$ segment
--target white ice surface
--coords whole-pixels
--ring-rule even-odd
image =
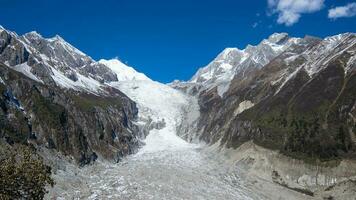
[[[51,68],[51,69],[53,73],[52,77],[57,84],[61,87],[66,88],[68,88],[80,91],[86,91],[92,93],[97,93],[101,90],[103,85],[96,80],[95,79],[84,76],[79,73],[76,72],[76,73],[78,80],[74,81],[65,76],[62,72],[59,71],[52,67]]]
[[[36,77],[31,71],[31,67],[26,64],[28,63],[21,63],[23,64],[16,65],[12,67],[11,68],[19,72],[20,72],[30,78],[38,82],[44,83],[43,82],[43,81]]]

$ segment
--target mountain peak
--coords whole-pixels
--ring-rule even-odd
[[[227,54],[229,54],[231,52],[237,52],[241,51],[241,50],[237,48],[227,47],[229,48],[225,48],[222,52],[222,53]]]
[[[38,38],[43,38],[39,33],[35,31],[32,31],[24,34],[25,37]]]
[[[108,60],[102,59],[98,62],[106,66],[112,70],[116,74],[119,81],[123,81],[140,80],[150,80],[145,74],[138,72],[133,68],[123,63],[119,60],[115,58],[113,59]]]
[[[288,33],[273,33],[272,36],[271,34],[267,40],[272,43],[277,43],[289,37]]]
[[[218,94],[222,96],[229,86],[230,81],[232,80],[235,75],[240,73],[243,74],[250,69],[255,68],[260,68],[264,66],[271,60],[277,56],[294,43],[298,42],[298,38],[290,38],[287,33],[274,33],[266,39],[262,40],[259,44],[255,45],[247,45],[245,49],[241,50],[237,48],[227,48],[222,51],[213,61],[206,66],[199,69],[195,75],[190,79],[190,82],[202,84],[204,89],[207,88],[211,88],[217,86]]]
[[[342,39],[350,36],[355,35],[355,33],[348,32],[344,32],[346,33],[343,33],[331,36],[325,38],[326,41],[338,41]]]
[[[228,60],[238,56],[238,55],[242,55],[244,52],[244,51],[237,48],[225,48],[216,58],[215,60]]]
[[[62,37],[57,34],[53,37],[48,39],[50,41],[57,41],[66,42]]]

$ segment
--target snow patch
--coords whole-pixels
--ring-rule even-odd
[[[10,67],[13,69],[16,71],[17,71],[23,74],[31,79],[41,83],[43,83],[43,81],[36,77],[31,71],[31,67],[26,63],[24,63]]]
[[[2,78],[0,76],[0,83],[4,84],[5,86],[6,84]]]
[[[290,74],[289,75],[280,86],[277,91],[276,91],[274,95],[278,94],[280,91],[290,79],[294,77],[299,71],[301,69],[305,66],[303,65],[299,67],[295,70],[295,71]]]
[[[218,95],[222,98],[225,92],[226,93],[228,91],[230,84],[230,82],[225,82],[227,83],[223,83],[217,86],[217,91]]]
[[[253,104],[250,100],[244,100],[246,101],[241,101],[243,102],[239,103],[238,109],[237,107],[234,112],[234,116],[236,116],[246,110],[254,106],[254,102]]]
[[[231,70],[233,67],[232,65],[227,63],[224,63],[220,65],[219,68],[223,69],[225,71]]]
[[[69,88],[74,89],[76,88],[76,84],[71,80],[63,74],[57,70],[55,68],[51,67],[51,70],[53,74],[52,76],[53,80],[57,83],[57,85],[63,88]]]
[[[346,67],[345,74],[351,70],[351,69],[355,68],[356,64],[356,57],[354,54],[348,61],[346,65]],[[355,52],[352,53],[355,54]]]
[[[81,90],[82,90],[95,94],[99,94],[101,90],[102,92],[102,87],[102,86],[104,86],[94,79],[89,77],[87,77],[81,74],[76,72],[76,73],[78,80],[74,81],[65,76],[64,74],[55,69],[56,68],[51,67],[52,73],[53,73],[52,77],[57,84],[59,86],[63,88],[68,88],[80,91]]]
[[[299,56],[300,55],[295,55],[291,56],[285,59],[286,63],[288,64],[296,60]]]
[[[46,61],[46,62],[50,60],[50,58],[49,58],[44,54],[40,54],[40,58],[44,61]]]

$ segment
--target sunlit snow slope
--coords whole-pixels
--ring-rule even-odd
[[[161,129],[154,129],[150,131],[150,133],[145,140],[146,145],[140,150],[138,154],[154,152],[158,151],[171,150],[182,148],[189,148],[193,145],[188,143],[176,135],[176,127],[181,121],[183,113],[183,108],[189,104],[188,97],[181,92],[161,83],[149,80],[135,80],[131,81],[127,81],[111,83],[111,86],[118,88],[132,99],[138,104],[139,114],[139,119],[146,119],[150,118],[155,122],[164,121],[165,127]]]

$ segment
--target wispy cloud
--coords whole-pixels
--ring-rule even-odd
[[[278,14],[277,24],[285,24],[286,26],[290,26],[298,22],[302,14],[308,13],[312,13],[321,10],[324,6],[324,0],[267,0],[270,11],[270,14]]]
[[[256,22],[252,24],[252,27],[255,28],[260,24],[257,22]]]
[[[341,6],[330,9],[329,8],[328,14],[328,18],[333,19],[335,19],[343,17],[351,17],[356,16],[356,3],[350,3],[344,6]]]

